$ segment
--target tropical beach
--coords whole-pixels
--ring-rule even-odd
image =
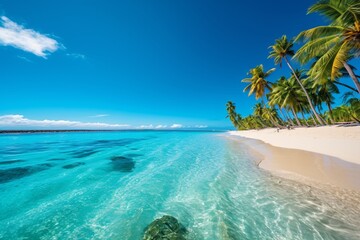
[[[360,191],[360,163],[359,161],[360,151],[357,147],[360,143],[360,126],[324,126],[326,127],[308,128],[299,128],[288,130],[279,130],[274,128],[259,130],[237,131],[230,132],[230,135],[250,139],[260,140],[263,143],[257,143],[251,142],[248,146],[263,155],[264,160],[258,166],[280,176],[301,181],[306,179],[307,183],[311,181],[359,191]]]
[[[360,240],[360,64],[360,4],[358,0],[309,0],[290,2],[286,0],[270,1],[199,0],[167,1],[99,1],[87,2],[64,0],[59,4],[49,1],[27,1],[13,0],[0,3],[0,54],[2,91],[0,97],[0,240],[32,239],[211,240],[263,239],[320,240]]]

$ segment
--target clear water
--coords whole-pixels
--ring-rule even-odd
[[[360,214],[357,195],[327,191],[274,177],[256,166],[254,159],[246,148],[239,143],[225,137],[223,133],[185,132],[135,132],[64,133],[0,135],[0,239],[141,239],[145,227],[156,218],[166,214],[176,217],[188,230],[187,239],[360,239]]]

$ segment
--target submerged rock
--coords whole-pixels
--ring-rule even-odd
[[[44,163],[45,164],[40,164],[32,166],[20,167],[13,168],[1,170],[0,168],[0,184],[16,180],[24,177],[29,176],[35,173],[46,170],[52,167],[53,166],[52,164]]]
[[[71,169],[82,165],[86,165],[85,164],[84,162],[76,162],[71,164],[65,165],[62,167],[65,169]]]
[[[176,218],[168,215],[165,215],[160,218],[155,220],[149,225],[146,227],[144,235],[143,240],[187,240],[184,236],[186,232],[186,230],[184,226],[180,223],[178,221]]]
[[[127,157],[123,156],[115,156],[111,158],[111,163],[115,171],[126,172],[131,172],[135,167],[135,163],[132,158]]]
[[[73,157],[76,158],[84,158],[92,155],[98,152],[99,152],[99,151],[88,149],[89,150],[75,151],[73,153]]]
[[[24,160],[10,160],[6,161],[2,161],[1,160],[0,165],[15,164],[13,163],[26,162]]]

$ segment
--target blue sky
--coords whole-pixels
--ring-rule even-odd
[[[3,0],[0,4],[1,21],[0,44],[1,87],[0,100],[0,128],[60,127],[58,120],[63,120],[64,127],[112,127],[116,128],[141,127],[175,128],[188,127],[227,127],[231,125],[226,118],[225,104],[229,99],[236,103],[239,112],[243,115],[249,114],[255,99],[242,92],[244,84],[240,83],[250,68],[263,63],[266,69],[274,67],[273,61],[267,59],[269,46],[283,34],[293,37],[302,30],[325,23],[321,17],[314,15],[306,15],[306,10],[314,1],[309,0],[288,2],[284,0],[274,1],[170,1],[166,0],[150,1],[88,1],[72,1],[64,0],[59,3],[46,0],[23,1]],[[270,79],[274,80],[289,73],[285,67],[276,71]],[[15,127],[9,122],[18,123]],[[10,35],[15,31],[15,36]]]

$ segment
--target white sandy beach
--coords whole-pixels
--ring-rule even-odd
[[[232,131],[229,133],[233,135],[260,140],[271,145],[279,147],[295,149],[308,151],[322,154],[335,157],[347,161],[358,164],[360,164],[360,126],[345,127],[331,126],[326,126],[322,127],[302,128],[296,128],[291,130],[283,129],[278,132],[276,129],[272,128],[260,130]]]
[[[298,128],[290,130],[281,130],[271,129],[240,131],[233,131],[229,133],[233,136],[239,136],[247,138],[248,140],[242,142],[262,155],[264,161],[261,162],[260,167],[283,177],[294,179],[300,178],[328,184],[339,187],[360,191],[360,126],[345,127],[329,126],[324,127],[304,128]],[[254,140],[261,140],[260,142]]]

